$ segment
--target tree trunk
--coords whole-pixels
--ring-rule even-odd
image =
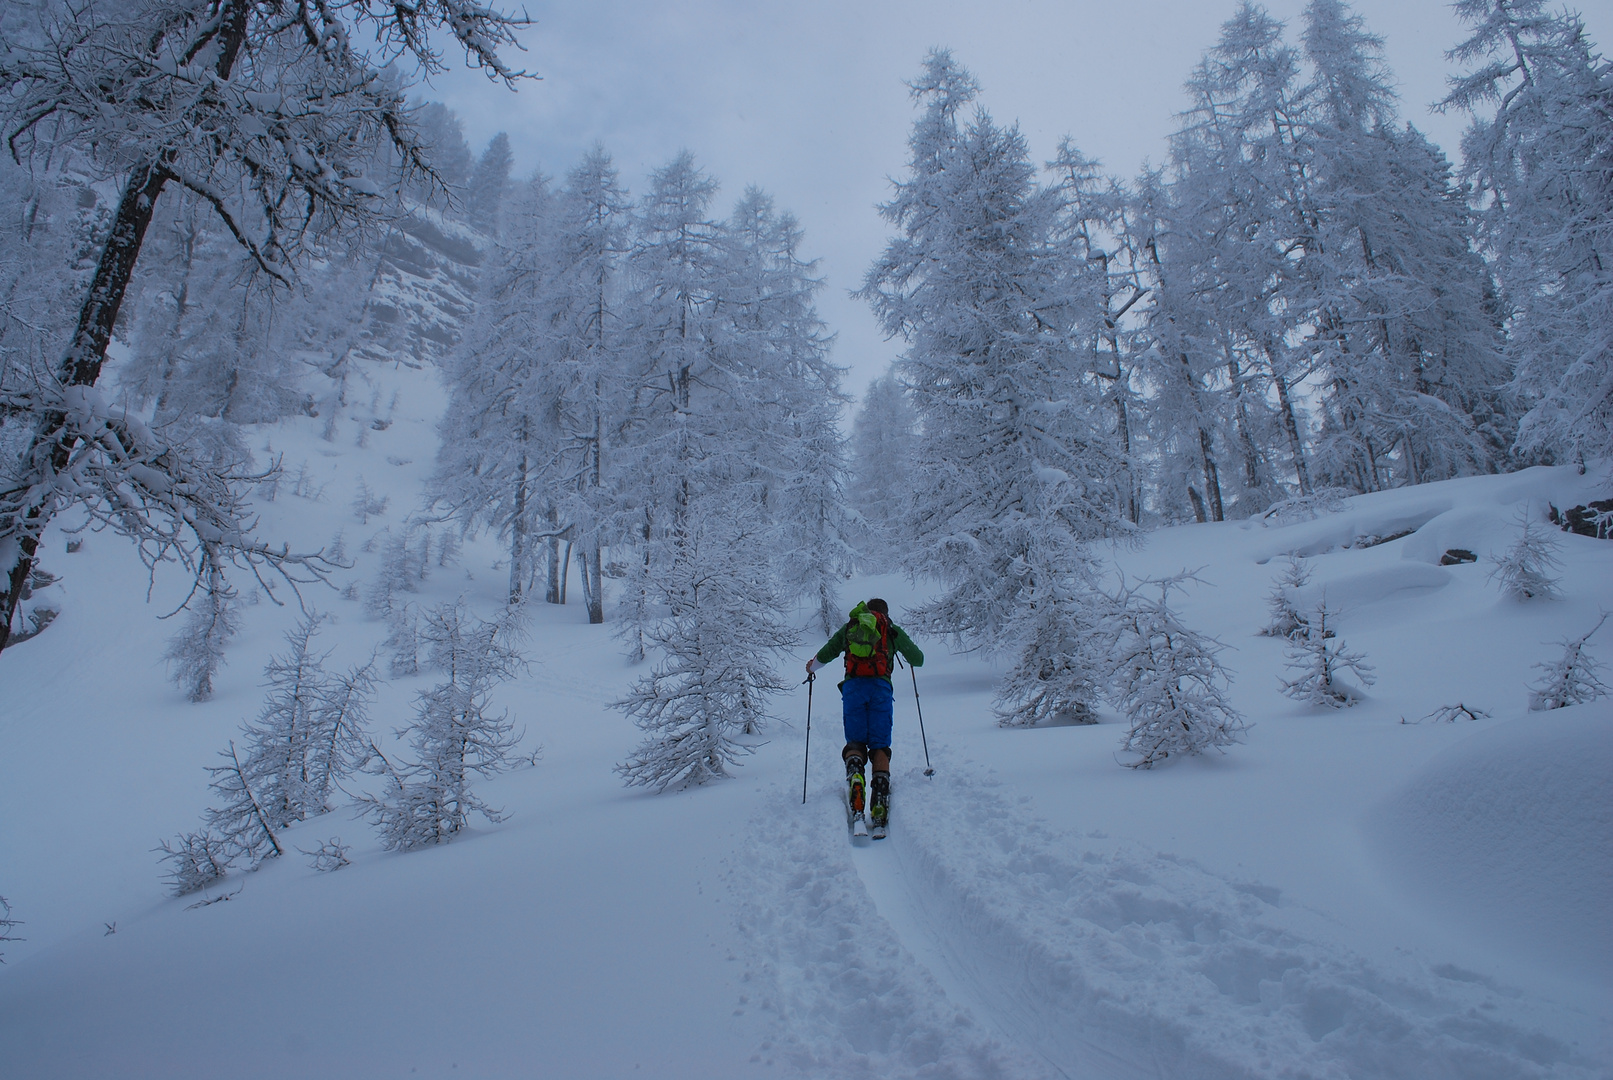
[[[590,624],[600,624],[604,623],[603,610],[603,598],[602,547],[596,542],[591,545],[591,551],[585,571],[588,581],[587,595],[588,603],[588,616]]]
[[[1274,381],[1277,388],[1283,421],[1289,440],[1301,495],[1309,495],[1312,491],[1303,445],[1300,439],[1296,417],[1290,396],[1288,383],[1284,377],[1274,374]]]
[[[138,161],[131,170],[80,313],[77,330],[56,374],[63,387],[92,387],[98,379],[117,318],[158,199],[171,176],[163,159]],[[7,646],[22,590],[31,573],[41,535],[56,511],[55,499],[48,494],[21,513],[21,520],[0,521],[0,534],[17,538],[18,558],[6,574],[4,591],[0,593],[0,652]],[[44,413],[23,459],[25,472],[39,485],[48,484],[69,462],[76,439],[66,432],[67,416],[58,410]],[[215,18],[220,52],[214,70],[221,81],[229,78],[245,38],[252,0],[224,0]]]
[[[64,387],[91,387],[98,379],[132,272],[151,221],[157,199],[170,176],[159,164],[143,161],[130,174],[79,317],[78,326],[56,375]],[[10,521],[0,522],[0,536],[8,533],[18,541],[19,554],[6,576],[4,592],[0,592],[0,652],[7,646],[21,594],[34,565],[40,537],[56,510],[55,497],[47,494]],[[68,416],[58,409],[43,413],[24,458],[24,471],[45,488],[69,463],[76,438],[67,432]]]
[[[526,567],[529,561],[527,538],[527,516],[526,511],[528,494],[527,487],[528,460],[523,452],[520,461],[514,498],[514,513],[511,528],[511,557],[509,595],[509,604],[519,603],[524,591],[526,576]]]
[[[1200,427],[1199,431],[1203,466],[1209,505],[1214,521],[1219,522],[1224,521],[1224,509],[1217,465],[1212,454],[1212,439],[1207,429]]]

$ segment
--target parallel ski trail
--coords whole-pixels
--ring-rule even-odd
[[[1029,1014],[1004,1005],[1022,1005],[1018,988],[997,987],[969,948],[960,948],[956,922],[943,911],[945,900],[916,887],[907,867],[912,857],[908,842],[894,827],[891,836],[872,848],[855,850],[852,859],[876,909],[892,928],[906,950],[938,981],[951,1001],[967,1009],[1005,1042],[1039,1054],[1058,1077],[1076,1080],[1058,1061],[1048,1057]]]
[[[1156,1080],[1177,1076],[1150,1049],[1156,1036],[1140,1024],[1125,1031],[1097,1029],[1070,1007],[1069,998],[1038,984],[1044,976],[1025,949],[1026,942],[1002,935],[992,913],[938,884],[924,869],[924,858],[899,810],[893,810],[892,836],[871,849],[854,851],[853,860],[872,901],[906,948],[945,989],[951,1001],[967,1008],[1001,1039],[1042,1059],[1055,1075],[1072,1080]],[[979,835],[1016,827],[1006,815],[993,814],[978,822]],[[1193,1077],[1232,1077],[1239,1074],[1209,1062],[1197,1062]],[[910,789],[925,782],[915,770],[903,786]],[[1175,1059],[1180,1048],[1173,1046],[1168,1057]]]
[[[1042,1080],[1058,1074],[982,1026],[969,1000],[959,998],[923,957],[916,956],[891,917],[909,926],[919,925],[877,881],[884,900],[872,896],[857,864],[864,856],[878,860],[890,839],[855,850],[848,835],[844,802],[838,790],[820,791],[804,807],[780,788],[768,797],[767,828],[756,833],[736,864],[734,886],[741,917],[739,930],[750,946],[745,983],[756,987],[757,1005],[774,1017],[776,1032],[762,1044],[762,1062],[779,1061],[805,1076],[881,1080],[944,1078],[951,1080]]]

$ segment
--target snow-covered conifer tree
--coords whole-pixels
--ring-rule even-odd
[[[1606,696],[1613,691],[1597,676],[1602,664],[1585,650],[1589,640],[1608,619],[1607,613],[1603,613],[1596,624],[1586,633],[1576,638],[1566,638],[1557,643],[1563,646],[1563,654],[1553,663],[1538,663],[1534,666],[1542,670],[1542,676],[1530,689],[1529,707],[1530,711],[1543,711],[1581,704]]]
[[[339,779],[362,767],[368,760],[368,704],[374,688],[373,664],[354,668],[343,675],[333,675],[323,667],[327,654],[316,653],[312,647],[322,619],[311,615],[286,635],[288,651],[274,657],[265,669],[268,691],[262,713],[245,729],[247,756],[242,764],[259,806],[275,829],[326,811],[331,793]]]
[[[1291,680],[1278,676],[1286,695],[1311,705],[1321,705],[1333,708],[1353,706],[1360,699],[1361,691],[1342,680],[1347,675],[1365,687],[1370,687],[1376,680],[1371,666],[1366,663],[1364,654],[1350,651],[1328,623],[1337,614],[1329,609],[1324,596],[1306,616],[1304,628],[1289,637],[1285,666],[1294,676]]]
[[[276,829],[324,810],[324,793],[313,790],[310,753],[315,735],[315,716],[322,700],[325,655],[314,652],[312,644],[322,619],[311,615],[284,636],[289,650],[273,657],[264,670],[268,689],[261,713],[246,729],[245,778],[251,782],[259,805]]]
[[[209,784],[220,800],[219,805],[209,808],[204,815],[205,834],[215,838],[230,865],[243,859],[255,867],[266,859],[284,854],[276,832],[280,825],[258,796],[248,765],[243,763],[232,739],[227,750],[219,753],[225,764],[207,767],[213,778]],[[187,852],[194,851],[193,845],[186,843]]]
[[[628,370],[627,330],[631,320],[624,309],[623,261],[630,243],[631,207],[609,155],[597,147],[568,176],[555,208],[553,262],[547,313],[553,347],[549,357],[555,394],[556,451],[543,475],[558,504],[558,518],[578,553],[589,621],[596,624],[604,621],[603,562],[605,547],[616,539],[619,489],[616,440],[626,418],[628,386],[623,377]]]
[[[1122,473],[1101,392],[1076,349],[1082,312],[1072,309],[1054,231],[1059,201],[1036,186],[1026,144],[1016,129],[1001,129],[982,111],[965,125],[958,115],[977,95],[974,80],[947,53],[937,51],[911,86],[921,111],[910,139],[910,167],[881,213],[901,231],[867,274],[862,291],[888,334],[904,336],[907,346],[896,366],[921,421],[910,512],[904,530],[907,567],[940,580],[945,591],[913,613],[918,625],[988,648],[1030,649],[1037,636],[1020,630],[1021,623],[1047,620],[1030,599],[1071,597],[1083,586],[1078,565],[1065,558],[1075,544],[1119,531],[1122,521],[1110,478]],[[1062,617],[1083,619],[1079,603]]]
[[[1304,633],[1308,620],[1298,607],[1298,591],[1308,584],[1311,572],[1300,557],[1290,555],[1267,597],[1270,621],[1260,632],[1260,636],[1279,637],[1291,639]]]
[[[1508,357],[1516,364],[1510,388],[1526,410],[1520,421],[1516,448],[1525,454],[1580,461],[1613,453],[1613,212],[1613,109],[1613,62],[1597,54],[1578,16],[1542,0],[1458,0],[1452,6],[1473,32],[1450,53],[1454,60],[1475,66],[1455,80],[1443,107],[1468,110],[1475,118],[1463,141],[1464,177],[1472,182],[1481,248],[1491,260],[1506,305]]]
[[[907,395],[894,373],[888,372],[871,382],[855,415],[851,431],[852,479],[847,493],[851,504],[866,525],[864,560],[874,570],[884,572],[898,567],[898,523],[904,520],[913,485],[912,464],[918,440],[918,418]]]
[[[175,896],[182,896],[207,888],[227,875],[231,862],[231,855],[222,838],[207,829],[179,834],[174,841],[161,840],[158,849],[163,853],[161,861],[167,864],[166,882]]]
[[[751,483],[761,490],[769,515],[781,528],[774,572],[787,589],[810,602],[826,635],[844,622],[837,588],[857,559],[849,540],[853,523],[845,508],[845,444],[839,429],[840,409],[845,400],[839,389],[840,370],[827,361],[829,338],[812,301],[821,284],[798,252],[802,233],[792,215],[777,213],[770,195],[750,187],[725,223],[727,262],[724,295],[732,322],[729,341],[732,370],[747,374],[750,416],[734,427],[737,440],[750,443]]]
[[[502,812],[487,805],[472,789],[475,778],[504,770],[520,737],[506,713],[493,714],[489,694],[498,683],[514,674],[522,662],[513,647],[520,628],[520,610],[511,606],[493,623],[475,618],[459,603],[435,608],[430,622],[434,662],[442,667],[448,679],[419,695],[415,721],[400,734],[408,737],[413,761],[393,761],[377,754],[378,770],[387,779],[384,793],[363,799],[386,848],[406,851],[448,840],[466,827],[477,812],[493,823],[502,820]]]
[[[1103,598],[1094,585],[1090,556],[1077,546],[1067,545],[1052,559],[1038,547],[1008,570],[1024,579],[1019,598],[1025,609],[1013,623],[1011,640],[1015,663],[1003,679],[996,696],[998,722],[1004,726],[1033,726],[1042,722],[1097,723],[1092,707],[1103,692]]]
[[[187,602],[188,618],[179,633],[171,640],[165,653],[171,677],[191,702],[207,701],[213,693],[213,679],[224,662],[224,646],[239,629],[239,602],[235,592],[228,584],[210,549],[204,548],[204,569],[198,576],[198,586]]]
[[[1123,588],[1115,599],[1106,636],[1111,639],[1108,692],[1117,707],[1127,715],[1131,725],[1121,751],[1139,756],[1128,765],[1147,769],[1173,755],[1192,755],[1238,742],[1246,724],[1224,692],[1231,678],[1216,658],[1223,647],[1185,626],[1170,604],[1171,594],[1195,579],[1186,573]]]
[[[1323,479],[1364,490],[1486,471],[1504,457],[1513,434],[1499,392],[1509,373],[1500,351],[1500,327],[1490,307],[1489,273],[1472,247],[1471,218],[1442,153],[1413,128],[1397,126],[1391,77],[1381,59],[1382,43],[1341,0],[1311,0],[1305,11],[1304,45],[1315,74],[1300,94],[1304,108],[1297,118],[1309,165],[1308,199],[1316,222],[1304,246],[1304,274],[1317,317],[1311,335],[1312,357],[1327,373],[1315,467]]]
[[[1518,515],[1519,535],[1505,553],[1495,559],[1496,565],[1489,577],[1497,581],[1504,595],[1519,600],[1558,598],[1556,571],[1561,569],[1561,562],[1555,557],[1560,545],[1553,531],[1533,520],[1528,511],[1524,510]]]
[[[510,173],[513,162],[509,138],[505,132],[495,134],[470,173],[465,200],[467,216],[472,224],[487,235],[498,234],[502,207],[510,182]]]
[[[531,585],[538,548],[554,537],[554,494],[542,483],[541,463],[553,459],[559,438],[560,389],[551,377],[552,336],[553,197],[545,178],[538,176],[521,191],[508,216],[503,238],[483,273],[481,302],[476,320],[445,367],[451,397],[439,426],[442,437],[433,484],[434,499],[457,515],[466,530],[488,525],[510,544],[510,601],[517,602]]]
[[[774,655],[798,643],[798,636],[778,614],[783,603],[765,563],[753,554],[772,540],[754,507],[707,495],[685,508],[684,537],[675,560],[655,577],[659,598],[670,614],[646,627],[645,639],[659,652],[654,671],[636,681],[625,699],[616,703],[646,734],[645,742],[617,770],[627,784],[663,790],[701,784],[729,775],[736,761],[754,749],[738,737],[760,729],[769,719],[767,699],[788,688],[773,664]]]
[[[408,603],[396,603],[388,618],[389,633],[382,645],[389,655],[389,673],[395,677],[410,676],[419,673],[419,614],[416,606]]]
[[[1101,390],[1115,452],[1124,470],[1114,477],[1116,503],[1124,517],[1135,526],[1142,516],[1142,483],[1146,476],[1141,447],[1147,408],[1140,379],[1141,351],[1149,346],[1133,311],[1148,294],[1147,253],[1138,242],[1136,202],[1120,183],[1102,173],[1100,163],[1082,154],[1071,139],[1063,139],[1049,167],[1055,179],[1049,191],[1058,203],[1053,243],[1063,275],[1062,292],[1091,376]]]
[[[1191,102],[1171,140],[1170,176],[1145,175],[1139,187],[1134,244],[1146,253],[1151,293],[1143,312],[1149,344],[1139,357],[1156,392],[1150,404],[1152,442],[1159,448],[1168,496],[1185,491],[1199,521],[1258,513],[1285,494],[1272,459],[1291,469],[1303,493],[1310,485],[1296,389],[1309,372],[1294,343],[1309,308],[1303,266],[1291,256],[1302,247],[1310,215],[1306,150],[1296,139],[1298,59],[1282,39],[1282,25],[1255,4],[1242,3],[1187,81]],[[1281,462],[1280,443],[1287,442],[1287,462]]]

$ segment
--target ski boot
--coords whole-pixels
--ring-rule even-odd
[[[872,793],[870,814],[873,839],[881,839],[887,835],[890,786],[890,772],[875,770],[872,777]]]
[[[859,756],[854,754],[845,758],[848,786],[848,803],[852,833],[854,837],[867,837],[868,831],[865,804],[865,793],[864,760]]]

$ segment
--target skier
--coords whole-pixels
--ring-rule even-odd
[[[842,755],[846,768],[854,830],[863,824],[865,779],[863,773],[865,762],[873,766],[871,819],[875,839],[885,836],[888,815],[893,699],[891,673],[897,651],[914,667],[923,665],[923,654],[901,628],[890,622],[887,601],[876,598],[858,604],[851,612],[849,621],[805,665],[809,676],[844,652],[846,678],[840,683],[846,744]]]

